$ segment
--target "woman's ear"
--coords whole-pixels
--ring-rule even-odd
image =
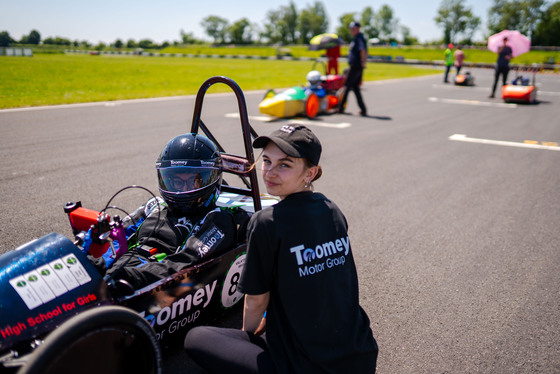
[[[316,166],[312,166],[307,169],[306,176],[306,180],[311,181],[309,182],[313,181],[318,172],[318,167]]]

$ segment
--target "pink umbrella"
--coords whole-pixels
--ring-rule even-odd
[[[503,45],[503,39],[507,37],[508,40],[506,44],[511,48],[513,53],[513,58],[529,51],[531,43],[530,39],[525,36],[516,30],[504,30],[500,32],[493,35],[488,38],[488,49],[493,52],[498,53],[498,49]]]

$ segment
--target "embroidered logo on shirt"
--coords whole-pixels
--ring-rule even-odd
[[[145,205],[144,211],[144,215],[147,217],[151,215],[152,214],[156,214],[165,204],[164,200],[160,197],[156,197],[158,198],[151,198]]]
[[[299,276],[301,277],[315,274],[322,271],[326,268],[332,268],[340,265],[344,265],[350,248],[349,236],[342,238],[316,245],[314,248],[306,248],[305,245],[299,245],[290,248],[290,252],[295,255],[297,264],[299,267]],[[321,261],[313,264],[310,263],[317,260]]]
[[[185,217],[181,217],[183,218],[179,218],[177,224],[175,224],[175,227],[182,227],[186,229],[189,233],[191,231],[193,227],[193,223]]]

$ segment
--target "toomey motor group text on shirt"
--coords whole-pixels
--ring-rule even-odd
[[[290,252],[295,254],[297,263],[299,267],[299,276],[302,277],[316,274],[328,268],[332,268],[340,265],[344,265],[350,249],[349,237],[348,236],[317,245],[313,248],[307,248],[304,244],[296,246],[290,248]],[[303,263],[309,263],[317,259],[324,259],[324,261],[317,263],[308,265]]]

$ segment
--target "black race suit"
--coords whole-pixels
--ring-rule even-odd
[[[237,245],[237,225],[233,214],[230,210],[218,208],[187,217],[175,214],[164,205],[159,212],[152,199],[146,205],[139,208],[130,216],[124,219],[124,223],[128,234],[138,226],[137,231],[128,238],[129,251],[114,263],[106,272],[114,278],[127,280],[136,289],[141,288],[175,273],[199,261],[209,255],[217,255]],[[165,260],[157,261],[160,254],[166,254]],[[245,216],[240,211],[238,215]]]

